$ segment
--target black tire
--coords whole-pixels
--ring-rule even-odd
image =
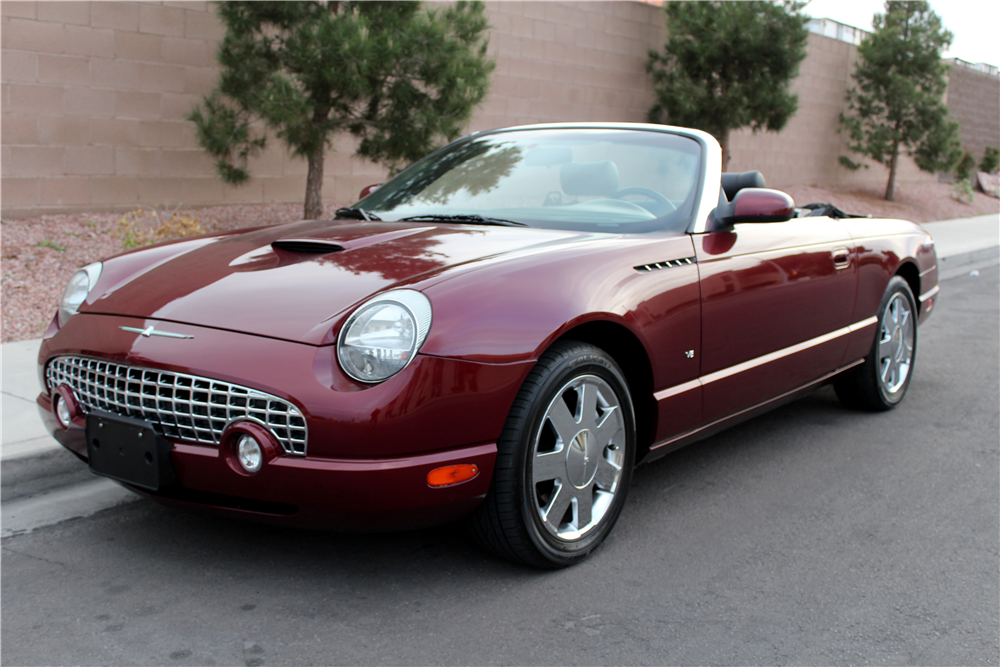
[[[845,406],[870,411],[885,411],[893,408],[903,400],[913,375],[917,346],[917,310],[914,298],[907,281],[896,275],[890,281],[880,306],[877,328],[871,351],[862,364],[836,380],[834,386],[837,396]]]
[[[470,520],[471,533],[482,546],[503,558],[541,568],[558,569],[584,560],[605,540],[621,513],[630,483],[635,454],[635,421],[627,383],[616,363],[598,347],[579,342],[567,341],[554,344],[540,359],[518,392],[497,445],[497,459],[489,493]]]

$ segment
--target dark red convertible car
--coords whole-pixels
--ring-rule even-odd
[[[40,349],[41,413],[54,437],[96,472],[163,502],[271,521],[344,530],[401,529],[466,519],[474,535],[494,553],[539,567],[559,567],[582,560],[605,539],[622,511],[633,467],[831,382],[847,406],[885,410],[900,403],[913,376],[918,324],[931,312],[938,289],[934,243],[923,229],[906,221],[831,217],[795,207],[787,194],[766,189],[760,173],[721,174],[720,145],[704,132],[655,125],[563,124],[474,133],[419,161],[330,220],[302,222],[186,239],[130,252],[84,268],[72,278]]]

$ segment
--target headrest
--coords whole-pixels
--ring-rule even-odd
[[[758,171],[748,171],[740,173],[722,173],[721,178],[721,184],[728,200],[732,201],[739,190],[746,188],[766,188],[764,176]]]
[[[565,164],[572,162],[572,150],[567,146],[542,146],[531,149],[527,152],[524,159],[526,165],[531,166],[551,166]]]
[[[598,162],[573,162],[563,165],[560,175],[562,191],[567,194],[572,195],[611,196],[619,190],[619,174],[616,164],[609,160]]]

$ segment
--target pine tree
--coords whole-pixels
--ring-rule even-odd
[[[355,154],[395,169],[424,155],[443,139],[455,139],[487,93],[494,64],[486,55],[488,26],[482,3],[465,3],[424,11],[418,2],[295,2],[220,2],[217,9],[226,30],[217,55],[222,70],[217,88],[188,116],[195,125],[198,141],[216,160],[218,175],[226,183],[239,184],[249,180],[248,161],[266,146],[265,128],[283,141],[294,155],[308,160],[304,217],[311,220],[322,216],[321,192],[325,152],[338,133],[348,132],[360,140]]]
[[[796,13],[800,6],[796,3],[750,2],[685,2],[665,2],[668,36],[663,55],[650,48],[647,69],[652,76],[656,100],[648,115],[650,122],[692,127],[706,131],[716,137],[722,147],[724,167],[728,160],[730,131],[749,126],[754,130],[780,131],[797,110],[797,96],[789,92],[790,83],[797,76],[799,64],[804,59],[808,33],[804,26],[808,17]]]
[[[868,157],[890,169],[884,199],[893,201],[900,151],[905,149],[920,169],[932,173],[950,169],[961,155],[958,123],[950,119],[943,99],[946,88],[948,67],[941,59],[940,52],[950,44],[951,34],[943,28],[939,18],[923,0],[887,0],[885,14],[875,14],[873,22],[874,31],[858,47],[858,58],[854,74],[856,87],[848,92],[849,113],[840,115],[842,126],[849,136],[849,150]]]

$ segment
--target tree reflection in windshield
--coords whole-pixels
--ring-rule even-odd
[[[469,141],[465,145],[455,148],[439,160],[428,161],[423,169],[417,168],[410,173],[404,172],[405,180],[390,191],[377,191],[365,200],[367,209],[384,211],[415,202],[423,204],[445,205],[452,196],[462,191],[469,195],[485,194],[495,189],[501,180],[510,175],[514,167],[521,160],[522,148],[510,142]]]
[[[446,205],[451,197],[464,189],[468,195],[476,195],[488,193],[496,188],[501,179],[510,176],[515,165],[520,161],[521,147],[510,145],[498,144],[490,147],[490,150],[458,165],[444,174],[416,197],[415,201],[430,204]]]
[[[688,227],[701,171],[701,146],[694,138],[668,132],[619,128],[525,128],[473,136],[450,145],[408,168],[355,205],[388,220],[418,220],[435,219],[459,222],[457,215],[474,224],[472,216],[513,221],[533,227],[616,233],[635,233],[662,230],[682,231]]]

